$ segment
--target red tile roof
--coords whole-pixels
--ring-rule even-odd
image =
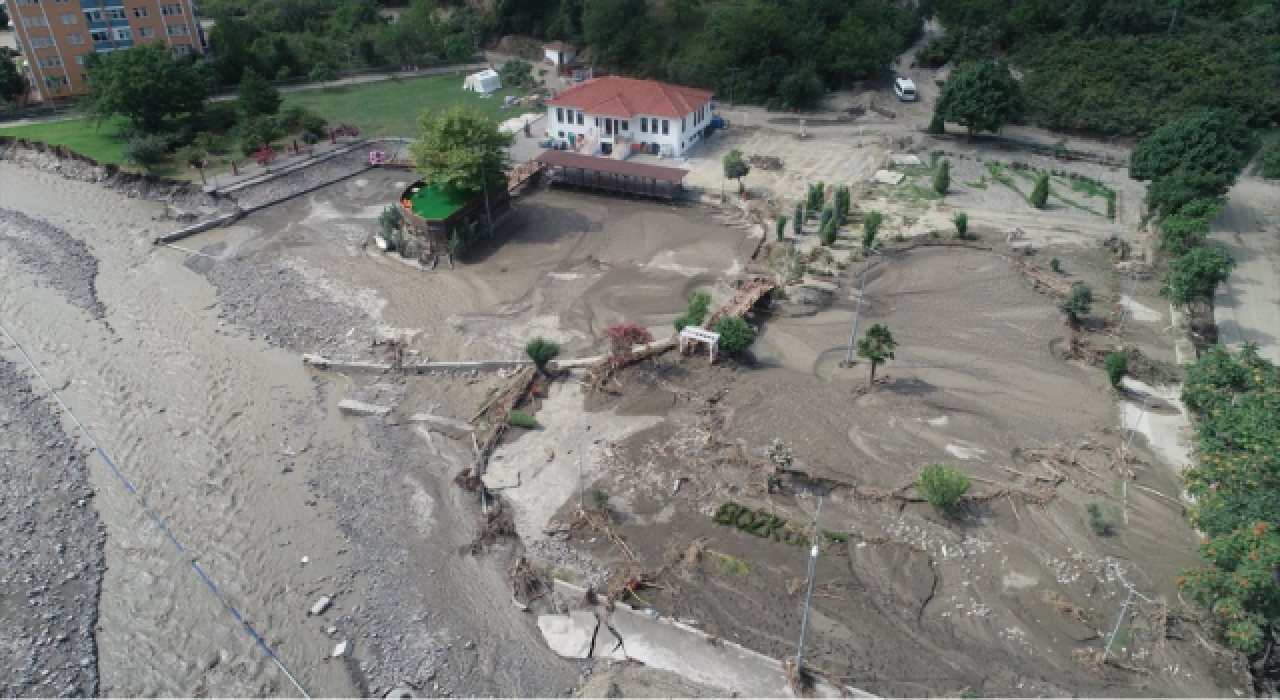
[[[628,118],[644,115],[680,119],[710,101],[712,92],[654,81],[610,76],[589,80],[565,90],[547,103],[552,106],[569,107],[594,115]]]
[[[574,46],[558,40],[543,45],[543,49],[549,49],[555,51],[574,51]]]

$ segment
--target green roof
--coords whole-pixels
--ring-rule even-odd
[[[439,220],[445,219],[457,211],[471,199],[464,194],[450,193],[432,184],[423,184],[418,191],[410,196],[412,211],[416,214],[426,219]]]

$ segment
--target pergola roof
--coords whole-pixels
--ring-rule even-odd
[[[681,182],[688,172],[684,169],[620,161],[610,158],[587,156],[566,151],[546,150],[537,159],[541,164],[573,168],[623,176],[655,180],[676,183]]]

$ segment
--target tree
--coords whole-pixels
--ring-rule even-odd
[[[594,0],[588,3],[582,14],[582,26],[586,42],[594,49],[599,60],[608,66],[626,69],[634,67],[647,53],[646,44],[650,41],[648,33],[636,29],[649,26],[649,3],[645,0]]]
[[[736,149],[731,149],[723,158],[722,162],[725,178],[738,180],[740,192],[743,188],[741,180],[749,174],[750,170],[750,166],[746,163],[740,150]]]
[[[867,359],[870,364],[870,375],[869,382],[874,383],[877,366],[890,359],[894,359],[894,350],[898,345],[888,328],[880,324],[876,324],[870,327],[865,336],[857,341],[857,355]]]
[[[787,224],[788,219],[786,215],[779,214],[776,219],[775,224],[775,234],[777,242],[781,242],[785,240],[786,222]]]
[[[945,134],[945,120],[935,111],[927,128],[927,133],[934,135],[940,135]]]
[[[525,346],[525,352],[536,368],[541,373],[546,374],[548,363],[560,353],[560,345],[539,336],[528,341]]]
[[[868,212],[863,222],[863,237],[862,242],[864,250],[870,250],[874,242],[883,221],[883,215],[877,211]]]
[[[90,53],[86,61],[89,89],[89,112],[100,119],[123,115],[136,127],[149,133],[161,132],[166,118],[198,113],[203,107],[205,96],[204,83],[192,60],[173,58],[162,42],[106,53]]]
[[[1128,355],[1121,351],[1116,351],[1107,354],[1104,361],[1104,365],[1110,382],[1112,386],[1118,389],[1121,385],[1121,381],[1128,372]]]
[[[939,164],[933,176],[933,187],[936,192],[941,195],[945,195],[949,189],[951,180],[950,175],[950,165],[949,160],[944,159]]]
[[[969,477],[955,467],[941,464],[934,464],[924,469],[918,478],[917,489],[924,498],[933,506],[949,516],[953,515],[961,497],[969,490],[971,483]]]
[[[1050,185],[1048,173],[1040,173],[1036,179],[1029,200],[1032,206],[1038,209],[1043,209],[1047,202],[1050,192]]]
[[[1024,104],[1021,87],[1003,62],[988,60],[967,65],[957,70],[944,85],[935,108],[935,114],[945,122],[954,122],[966,127],[971,135],[981,131],[998,132],[1003,125],[1020,114]]]
[[[328,82],[334,80],[338,77],[337,71],[332,65],[325,61],[322,61],[315,64],[309,72],[307,77],[314,82],[319,82],[323,85]]]
[[[792,221],[793,232],[798,238],[803,232],[803,228],[804,220],[807,214],[803,203],[797,202],[794,208],[794,215]]]
[[[738,356],[753,344],[755,340],[755,333],[744,320],[735,316],[731,316],[722,319],[715,325],[715,330],[720,336],[718,346],[723,353],[730,356]]]
[[[957,212],[953,217],[953,221],[956,229],[955,238],[964,239],[968,237],[968,217],[966,212]]]
[[[1060,310],[1067,316],[1068,325],[1074,329],[1077,325],[1081,316],[1089,313],[1093,299],[1091,287],[1083,282],[1074,286],[1070,294],[1059,306]]]
[[[1207,302],[1212,299],[1218,284],[1226,280],[1236,264],[1225,247],[1218,242],[1207,246],[1194,248],[1178,257],[1171,263],[1162,283],[1160,294],[1176,305],[1185,306],[1199,302]]]
[[[144,134],[132,138],[125,147],[125,161],[148,170],[164,159],[168,146],[168,141],[163,135],[155,134]]]
[[[1132,154],[1130,162],[1130,174],[1133,179],[1152,181],[1183,171],[1188,173],[1219,176],[1228,187],[1246,163],[1253,144],[1254,138],[1243,117],[1233,110],[1201,110],[1166,123],[1142,140]]]
[[[282,99],[278,91],[254,70],[250,69],[245,71],[238,88],[238,106],[242,115],[247,118],[263,115],[267,116],[274,115],[278,112]]]
[[[19,70],[15,61],[8,54],[0,52],[0,104],[16,105],[27,94],[27,87],[26,82]]]
[[[531,86],[534,81],[531,63],[517,59],[507,61],[499,71],[502,85],[510,88]]]
[[[487,187],[505,187],[507,166],[504,149],[513,143],[515,135],[501,131],[479,108],[457,105],[441,112],[424,110],[418,121],[422,130],[421,138],[409,147],[416,171],[432,184],[464,194],[479,194]]]
[[[675,16],[677,23],[682,23],[702,6],[702,0],[666,0],[665,5]]]

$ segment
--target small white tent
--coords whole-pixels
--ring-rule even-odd
[[[501,80],[499,74],[495,71],[491,69],[486,69],[481,71],[467,76],[464,83],[464,89],[484,93],[489,93],[501,89]]]

